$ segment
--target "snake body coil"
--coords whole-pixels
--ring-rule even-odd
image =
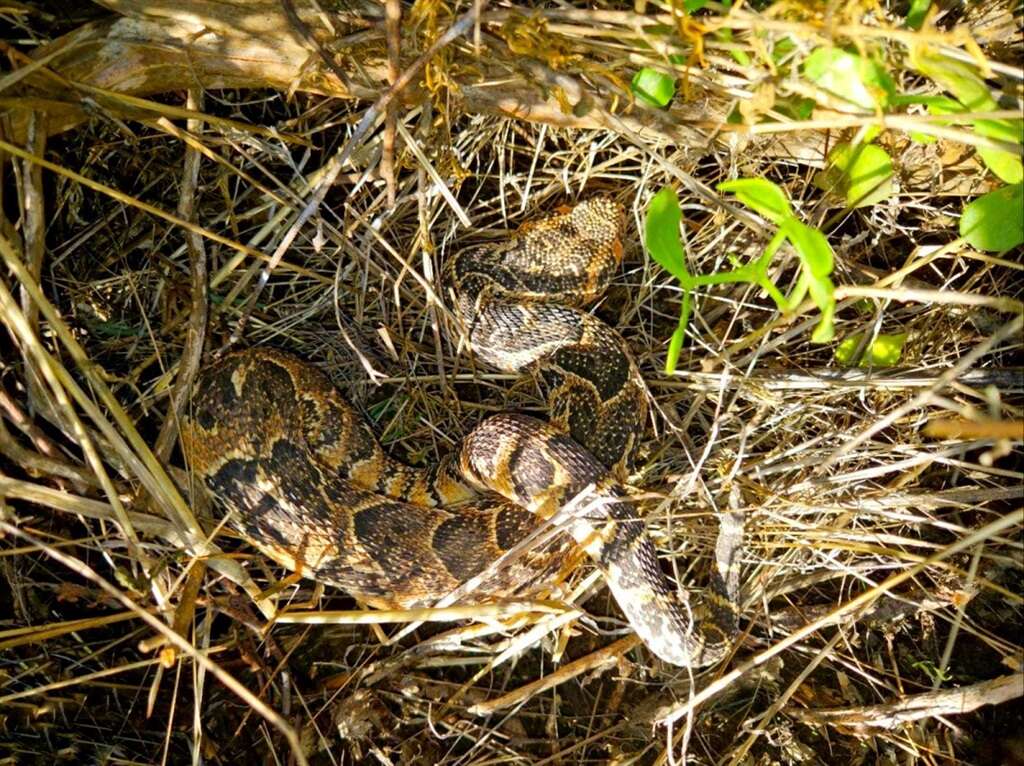
[[[677,594],[661,571],[654,548],[622,484],[647,415],[640,374],[621,336],[581,307],[601,295],[621,261],[624,212],[617,203],[598,197],[526,226],[503,243],[464,251],[450,260],[443,279],[453,293],[457,317],[476,357],[504,371],[532,370],[542,377],[549,393],[550,421],[515,414],[489,416],[466,437],[457,453],[424,470],[393,461],[381,448],[369,428],[315,367],[268,348],[232,353],[206,370],[197,383],[192,407],[182,426],[182,442],[191,467],[229,513],[229,521],[243,536],[276,561],[311,578],[338,586],[374,606],[429,605],[472,577],[485,576],[475,592],[499,597],[530,585],[557,566],[565,546],[545,545],[492,572],[490,565],[550,517],[568,507],[566,529],[600,567],[623,613],[651,651],[667,662],[691,668],[711,664],[725,656],[736,629],[735,589],[714,571],[711,588],[691,600]],[[734,555],[740,541],[720,538],[719,547]]]

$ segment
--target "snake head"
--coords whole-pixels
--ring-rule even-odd
[[[606,196],[596,196],[582,202],[577,205],[567,214],[578,234],[603,248],[608,247],[616,266],[621,262],[623,252],[621,241],[625,227],[625,208],[618,202]]]
[[[583,248],[590,253],[590,260],[616,267],[621,263],[623,252],[621,241],[624,234],[626,216],[624,207],[618,202],[607,196],[594,196],[573,206],[560,206],[555,214],[525,223],[516,232],[519,237],[528,238],[542,236],[539,232],[556,232],[556,237],[544,236],[544,244],[551,254],[556,254],[560,249]]]

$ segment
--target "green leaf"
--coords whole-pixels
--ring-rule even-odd
[[[792,218],[793,214],[786,195],[779,186],[765,179],[754,178],[750,179],[737,179],[720,183],[717,187],[718,191],[735,194],[740,202],[766,218],[777,224]]]
[[[776,111],[794,120],[807,120],[811,117],[815,103],[812,99],[801,96],[789,96],[777,98],[774,107]]]
[[[978,147],[977,152],[985,164],[995,175],[1008,184],[1015,184],[1024,181],[1024,166],[1019,156],[1006,151],[984,147]],[[1024,123],[1017,120],[990,120],[980,119],[973,122],[977,134],[1007,142],[1022,143],[1022,131],[1024,131]]]
[[[692,278],[687,269],[682,245],[679,235],[679,226],[681,219],[681,212],[676,191],[667,185],[653,197],[648,206],[644,238],[645,245],[652,258],[667,271],[678,279],[685,287],[689,287]]]
[[[781,63],[783,59],[793,53],[797,48],[796,42],[790,37],[783,37],[777,41],[771,51],[771,57],[775,63]]]
[[[808,281],[809,294],[821,312],[821,318],[811,335],[811,343],[828,343],[834,338],[835,332],[833,321],[836,304],[834,293],[834,286],[828,276],[812,277]]]
[[[838,48],[823,47],[814,51],[805,61],[803,67],[804,75],[824,90],[863,110],[873,110],[886,106],[895,92],[895,84],[888,72],[877,62]]]
[[[984,147],[977,147],[977,153],[989,170],[1001,180],[1010,184],[1016,184],[1024,180],[1024,167],[1019,157],[1006,151]]]
[[[740,65],[744,67],[748,67],[752,65],[752,58],[744,51],[734,47],[729,49],[730,56]],[[717,31],[715,37],[727,43],[731,43],[733,39],[732,34],[732,30],[724,29]]]
[[[682,215],[676,192],[667,185],[652,198],[648,206],[644,236],[645,245],[652,258],[660,265],[679,280],[683,292],[679,321],[670,341],[665,369],[668,374],[674,373],[683,342],[691,308],[691,292],[695,283],[686,266],[684,252],[679,234],[679,227]]]
[[[980,197],[966,206],[961,217],[959,231],[968,243],[979,250],[995,252],[1005,251],[1024,243],[1024,184],[1019,183],[1002,187]]]
[[[931,5],[931,0],[911,0],[910,6],[906,18],[907,27],[916,30],[920,29]]]
[[[880,334],[870,343],[857,363],[861,367],[892,367],[899,363],[907,336],[906,332],[896,334]],[[858,333],[844,339],[837,347],[834,352],[835,359],[844,366],[850,366],[854,364],[854,355],[861,344],[864,337],[864,333]]]
[[[883,130],[882,126],[877,124],[873,124],[865,126],[861,135],[859,142],[866,145],[874,142],[881,134]]]
[[[676,79],[653,68],[645,67],[637,72],[632,79],[631,90],[638,99],[656,107],[665,107],[670,103],[676,92]]]
[[[919,49],[911,55],[911,63],[918,70],[938,83],[946,90],[952,93],[957,100],[970,111],[993,111],[997,109],[997,103],[991,95],[987,86],[975,67],[960,61],[936,54],[924,49]]]
[[[815,304],[822,313],[821,320],[812,333],[811,341],[815,343],[825,343],[831,341],[834,336],[833,318],[835,310],[834,286],[828,276],[832,271],[834,263],[834,254],[826,238],[818,229],[808,226],[794,217],[782,223],[780,228],[793,246],[801,260],[803,269],[799,280],[791,298],[791,305],[800,302],[804,291],[808,291]]]
[[[976,112],[992,111],[998,109],[998,104],[977,69],[969,64],[951,59],[925,50],[916,52],[912,57],[912,63],[915,68],[930,77],[955,96],[957,103],[951,106],[948,101],[936,99],[926,102],[931,113],[936,114],[953,113],[965,111]],[[1024,167],[1019,156],[1003,150],[979,147],[977,153],[987,167],[998,177],[1006,183],[1015,184],[1024,180]],[[1024,122],[1017,120],[994,120],[980,119],[972,122],[977,134],[1008,142],[1021,143]]]
[[[1024,120],[1001,120],[979,119],[973,122],[979,134],[1002,141],[1019,144],[1024,143]]]
[[[881,147],[871,144],[852,145],[847,142],[836,145],[829,154],[826,170],[816,174],[815,183],[819,188],[842,197],[850,208],[869,206],[887,199],[892,193],[893,164],[890,157]]]
[[[794,218],[783,222],[781,227],[801,259],[809,274],[812,288],[815,280],[826,279],[831,274],[834,263],[834,254],[825,236],[817,229],[809,226]]]
[[[926,105],[932,114],[947,114],[962,111],[963,107],[956,101],[948,96],[940,95],[895,94],[890,102],[892,106]]]
[[[863,337],[863,332],[846,337],[834,350],[834,357],[841,365],[846,367],[851,366],[854,362],[855,355]]]
[[[964,107],[958,102],[946,96],[929,96],[907,95],[899,94],[892,101],[893,106],[925,105],[931,115],[939,115],[959,113],[964,111]],[[927,133],[916,131],[910,131],[909,135],[912,141],[922,144],[936,144],[937,138]],[[937,125],[949,125],[953,121],[933,121]]]
[[[907,337],[906,332],[896,334],[879,334],[869,347],[866,355],[868,364],[877,367],[891,367],[899,363]]]

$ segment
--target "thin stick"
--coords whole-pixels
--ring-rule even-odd
[[[871,706],[809,710],[791,708],[786,712],[807,723],[825,723],[836,726],[869,727],[892,729],[906,722],[944,715],[967,713],[984,706],[998,704],[1024,696],[1024,673],[1016,673],[962,687],[906,696],[895,702]]]
[[[194,232],[186,232],[186,246],[189,254],[191,289],[191,305],[185,343],[179,362],[178,373],[167,414],[156,442],[154,452],[163,462],[168,460],[178,428],[179,417],[200,364],[205,337],[208,316],[206,251],[203,238]],[[181,194],[179,199],[178,214],[184,219],[193,221],[195,214],[195,196],[203,154],[191,144],[186,144]],[[188,108],[200,110],[204,107],[202,92],[197,89],[190,89],[188,96]],[[194,135],[198,135],[203,127],[198,120],[190,120],[186,128]]]
[[[498,710],[512,706],[580,675],[595,670],[614,664],[620,656],[640,645],[641,641],[638,636],[632,635],[621,639],[599,650],[567,664],[545,677],[523,686],[492,700],[474,705],[467,712],[476,715],[488,715]]]
[[[394,87],[400,76],[400,44],[401,40],[400,27],[402,13],[401,0],[385,0],[385,14],[388,62],[387,79],[390,87]],[[397,187],[394,164],[397,111],[393,103],[387,106],[381,160],[381,172],[387,187],[388,208],[395,208]]]

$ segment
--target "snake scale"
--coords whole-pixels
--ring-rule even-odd
[[[562,510],[565,531],[594,559],[631,626],[654,654],[671,664],[700,668],[725,657],[737,628],[735,571],[713,571],[709,589],[690,595],[678,593],[660,569],[656,552],[624,484],[647,415],[646,397],[639,371],[621,336],[583,308],[602,294],[621,262],[625,213],[620,204],[598,196],[528,224],[500,243],[463,250],[448,261],[442,278],[453,299],[457,321],[476,357],[503,371],[531,371],[540,376],[548,391],[549,421],[512,413],[492,415],[474,427],[455,452],[429,468],[413,468],[386,455],[369,427],[315,367],[274,349],[256,348],[227,355],[200,374],[182,428],[182,443],[189,465],[224,508],[238,533],[275,561],[310,578],[338,586],[365,603],[380,607],[429,605],[470,579],[484,575],[476,594],[496,597],[512,593],[551,573],[565,553],[565,544],[541,546],[493,573],[489,566],[546,520]],[[719,536],[719,547],[732,561],[740,541]],[[586,490],[585,502],[569,502]]]

